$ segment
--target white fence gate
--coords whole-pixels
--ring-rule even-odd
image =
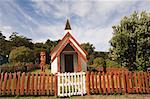
[[[79,72],[75,73],[58,73],[57,77],[58,85],[58,96],[62,97],[67,96],[78,95],[82,95],[86,93],[85,78],[85,72]]]

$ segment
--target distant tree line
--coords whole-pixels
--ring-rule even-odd
[[[8,62],[11,64],[17,63],[18,65],[19,61],[21,63],[37,63],[37,65],[40,61],[40,52],[42,51],[46,51],[47,55],[46,54],[47,58],[47,64],[51,63],[50,62],[50,57],[49,55],[52,49],[57,45],[60,40],[52,41],[49,39],[44,43],[38,43],[40,42],[34,43],[31,41],[33,40],[24,36],[19,35],[19,33],[13,32],[9,38],[9,40],[6,40],[6,37],[0,31],[0,45],[1,43],[0,50],[0,56],[3,57],[3,61],[0,62],[1,65]],[[87,60],[88,58],[88,65],[94,67],[98,67],[103,66],[104,61],[108,58],[108,52],[101,52],[95,51],[95,46],[94,48],[93,44],[88,43],[84,43],[80,45],[88,52]]]
[[[45,51],[47,52],[47,56],[49,59],[49,54],[50,52],[59,41],[60,40],[54,41],[52,41],[48,39],[45,43],[34,43],[31,41],[33,40],[24,36],[20,36],[18,33],[14,32],[13,32],[9,38],[9,40],[6,40],[6,38],[2,33],[2,31],[0,31],[0,55],[1,59],[0,64],[2,64],[8,62],[28,62],[37,63],[35,62],[39,63],[40,53],[40,52],[44,50]],[[49,63],[48,59],[47,62],[48,63]]]

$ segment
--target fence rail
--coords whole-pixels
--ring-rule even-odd
[[[87,95],[88,94],[117,94],[134,93],[150,93],[150,72],[106,72],[108,73],[100,72],[87,72],[86,75],[86,80],[90,82],[86,82]]]
[[[47,74],[43,73],[39,74],[21,73],[19,72],[17,73],[1,73],[0,76],[0,95],[54,95],[54,84],[55,82],[53,80],[53,74]]]

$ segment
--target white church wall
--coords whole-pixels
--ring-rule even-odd
[[[51,73],[55,74],[56,72],[57,74],[57,68],[58,70],[57,65],[57,56],[51,64]]]

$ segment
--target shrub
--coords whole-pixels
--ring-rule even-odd
[[[101,58],[95,58],[93,62],[93,65],[97,67],[101,67],[105,65],[105,60],[104,59],[100,57]]]
[[[26,63],[31,62],[33,62],[34,58],[34,55],[32,50],[24,46],[20,46],[22,47],[18,47],[14,49],[10,52],[9,59],[9,60],[11,63],[24,62],[28,62]]]

